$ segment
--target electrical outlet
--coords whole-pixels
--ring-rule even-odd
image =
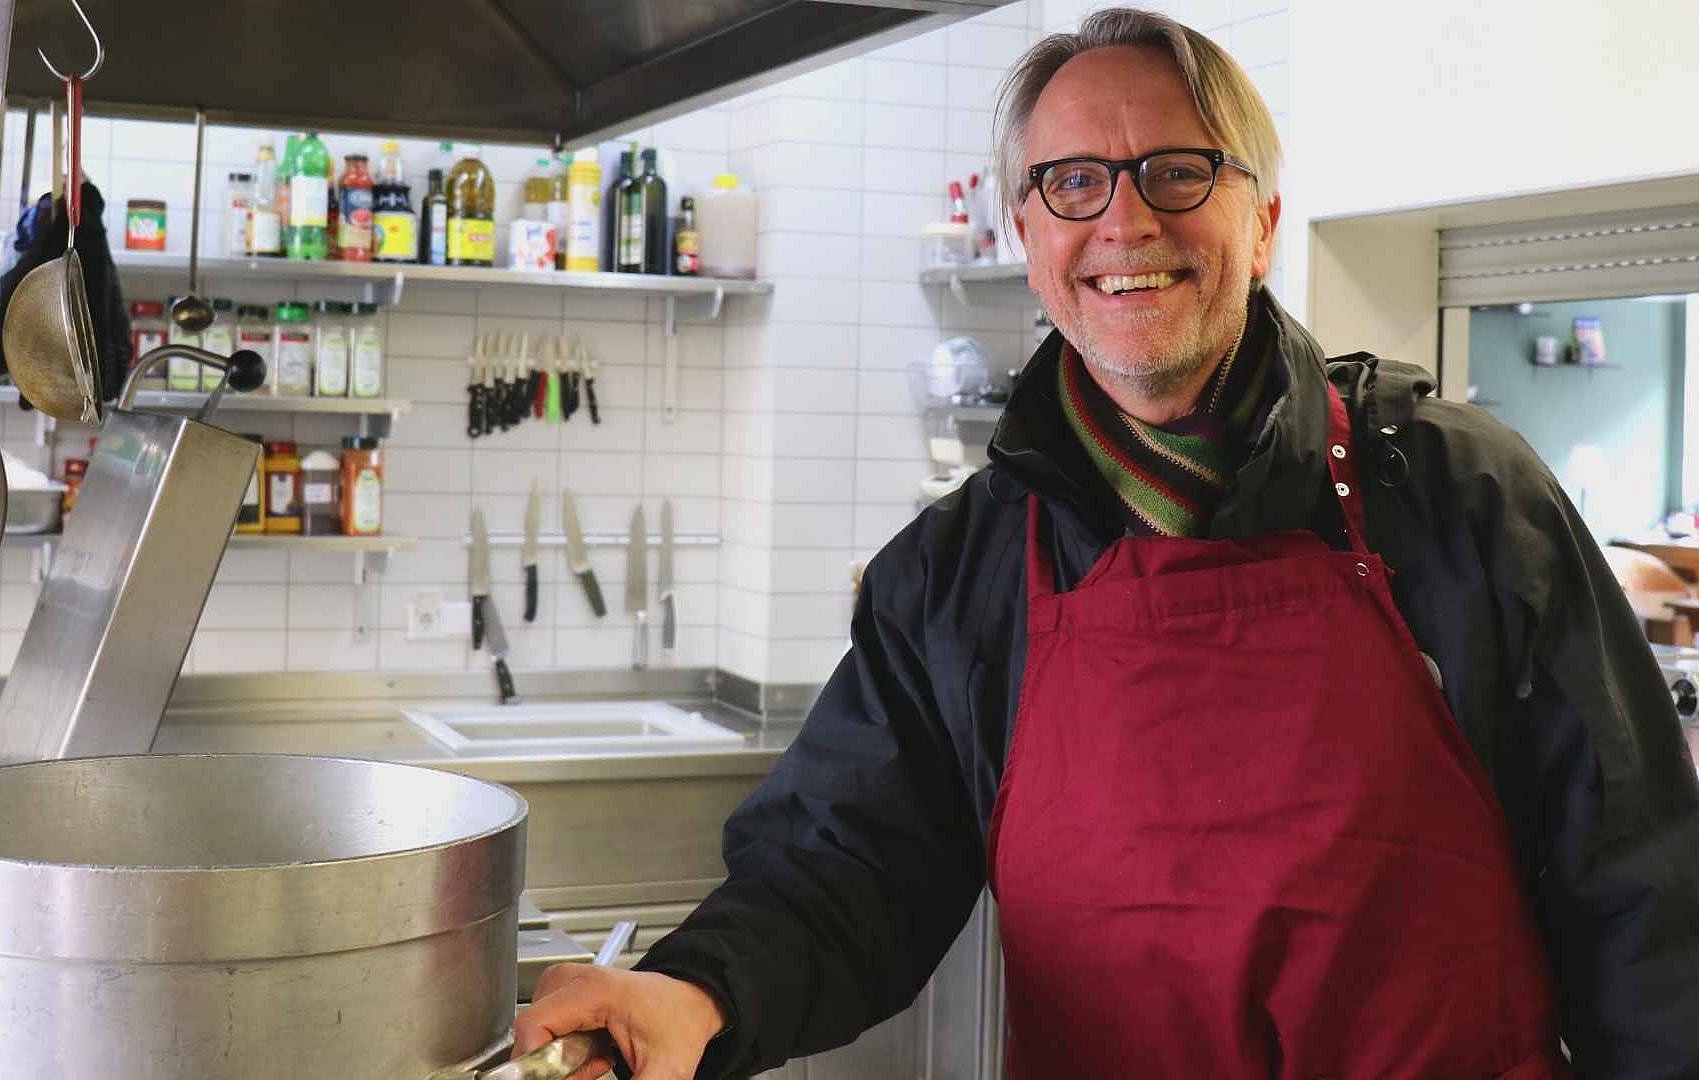
[[[434,640],[471,637],[471,606],[469,601],[446,601],[441,592],[422,592],[414,595],[408,606],[406,637],[410,640]]]

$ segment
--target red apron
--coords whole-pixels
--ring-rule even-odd
[[[1488,782],[1392,601],[1385,565],[1366,549],[1346,410],[1331,387],[1329,462],[1354,550],[1334,551],[1312,533],[1274,533],[1243,542],[1123,537],[1072,592],[1057,593],[1034,498],[1028,525],[1028,655],[1014,734],[992,821],[988,872],[1000,909],[1006,968],[1009,1077],[1344,1078],[1549,1078],[1569,1075],[1558,1048],[1548,962],[1515,873],[1506,823]]]

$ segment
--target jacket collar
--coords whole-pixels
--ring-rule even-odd
[[[1328,401],[1321,349],[1312,336],[1285,311],[1264,286],[1252,296],[1249,327],[1241,347],[1273,350],[1272,372],[1278,383],[1277,395],[1254,438],[1250,455],[1235,477],[1210,522],[1209,535],[1218,538],[1244,537],[1277,530],[1310,528],[1318,515],[1316,503],[1325,490]],[[1067,424],[1056,390],[1062,338],[1056,330],[1040,345],[1017,381],[988,451],[993,469],[1048,500],[1066,504],[1107,541],[1123,531],[1113,496]]]

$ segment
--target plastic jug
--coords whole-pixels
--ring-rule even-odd
[[[750,189],[739,185],[735,174],[723,173],[715,177],[711,189],[696,202],[697,225],[700,237],[701,275],[711,277],[751,279],[756,276],[757,222],[757,198]]]

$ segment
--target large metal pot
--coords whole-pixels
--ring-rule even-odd
[[[523,884],[525,802],[505,787],[453,774],[400,764],[280,755],[155,755],[40,762],[0,767],[0,1072],[9,1077],[74,1076],[212,1080],[319,1076],[365,1080],[422,1077],[491,1043],[511,1024],[516,996],[517,901]]]

